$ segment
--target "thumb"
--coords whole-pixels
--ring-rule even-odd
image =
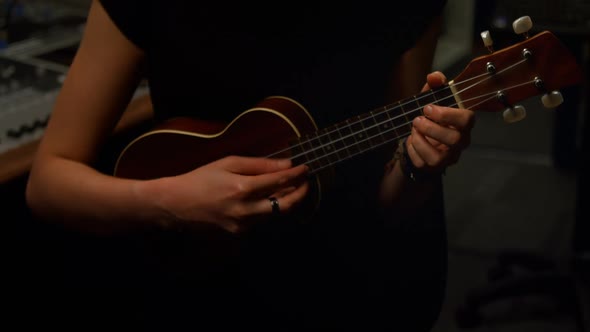
[[[443,85],[447,82],[447,78],[446,77],[443,73],[439,71],[435,71],[427,75],[427,83],[430,88],[435,88]]]

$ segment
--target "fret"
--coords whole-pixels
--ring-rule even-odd
[[[389,114],[390,109],[389,111],[385,106],[382,110],[372,113],[375,121],[378,125],[379,130],[383,142],[388,141],[398,136],[397,135],[393,125],[391,118]]]
[[[301,140],[298,140],[292,144],[290,149],[291,151],[292,161],[294,165],[298,165],[307,164],[309,160],[308,158],[308,154],[303,152],[303,146]]]
[[[319,133],[318,137],[319,143],[324,154],[323,158],[327,159],[330,164],[334,164],[335,162],[339,161],[339,157],[335,148],[332,141],[329,136],[329,128],[317,132]]]
[[[355,136],[351,128],[350,122],[351,121],[347,120],[338,124],[337,123],[338,131],[342,138],[341,142],[343,142],[344,147],[349,155],[353,155],[357,154],[360,150],[359,146],[357,145],[357,141]]]
[[[371,148],[371,144],[369,139],[368,134],[365,129],[365,125],[363,123],[368,115],[363,115],[361,116],[357,116],[351,119],[350,123],[351,131],[354,136],[356,143],[361,151],[365,151]]]
[[[381,144],[384,140],[381,134],[381,129],[375,117],[374,111],[370,111],[367,115],[363,122],[366,134],[369,139],[369,144],[372,146],[377,146]]]
[[[320,157],[318,156],[322,154],[316,151],[316,145],[313,144],[313,137],[310,137],[310,135],[305,135],[307,136],[302,137],[301,142],[302,148],[302,152],[306,157],[306,163],[308,167],[312,170],[321,167]]]
[[[399,120],[404,118],[399,115],[399,113],[403,112],[401,110],[401,105],[395,106],[397,107],[393,107],[390,105],[385,107],[386,111],[384,113],[387,115],[389,124],[390,124],[390,131],[394,135],[396,136],[393,137],[400,137],[400,132],[398,127],[403,125],[403,120]]]
[[[336,153],[339,159],[343,160],[350,156],[350,152],[346,144],[340,129],[338,125],[334,125],[327,129],[328,134],[328,138],[331,142],[331,145]]]
[[[411,108],[410,104],[409,104],[404,101],[400,102],[398,102],[400,111],[401,114],[395,117],[397,118],[395,122],[396,127],[398,132],[402,135],[411,133],[412,125],[411,121],[409,121],[407,114]]]
[[[406,117],[408,118],[408,122],[410,122],[416,117],[420,115],[422,115],[422,106],[418,101],[418,100],[415,95],[411,98],[407,99],[405,103],[404,104],[404,108],[406,111]]]
[[[433,99],[434,99],[433,104],[438,105],[439,105],[439,101],[436,97],[436,94],[434,90],[431,90]]]
[[[448,107],[454,107],[456,102],[452,93],[448,86],[445,86],[434,89],[433,90],[433,94],[437,101],[437,105]]]
[[[436,104],[436,99],[434,95],[432,90],[429,90],[419,95],[418,99],[420,100],[420,104],[423,106],[424,106],[431,104]],[[420,115],[423,115],[423,107],[420,110]]]
[[[318,136],[319,131],[308,135],[309,140],[310,152],[313,157],[311,160],[312,164],[313,162],[317,168],[324,168],[325,164],[330,164],[329,155],[327,155]]]

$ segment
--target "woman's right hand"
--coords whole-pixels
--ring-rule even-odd
[[[303,201],[308,191],[307,168],[304,164],[294,167],[289,159],[275,159],[229,156],[208,164],[182,175],[155,180],[157,184],[156,203],[173,222],[180,222],[189,226],[198,223],[214,224],[232,233],[241,232],[254,222],[271,219],[273,213],[270,197],[277,197],[281,214],[289,213]]]

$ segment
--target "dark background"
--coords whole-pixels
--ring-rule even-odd
[[[522,122],[505,124],[500,113],[479,113],[471,144],[459,163],[449,168],[444,178],[446,210],[449,234],[449,277],[446,302],[434,331],[576,331],[589,330],[588,261],[590,239],[587,196],[588,144],[588,79],[579,85],[561,90],[566,102],[554,110],[544,109],[538,96],[523,102],[528,114]],[[555,33],[574,54],[587,78],[590,49],[590,2],[586,0],[550,1],[470,1],[450,0],[446,11],[447,22],[433,68],[444,72],[450,79],[458,74],[474,57],[488,54],[479,37],[481,31],[490,30],[497,50],[523,39],[514,34],[511,25],[513,20],[524,15],[531,16],[534,26],[531,34],[547,29]],[[9,277],[5,284],[11,292],[17,295],[11,303],[21,314],[39,303],[37,294],[48,295],[40,289],[51,286],[52,256],[62,239],[60,233],[29,218],[24,202],[25,176],[0,186],[0,201],[6,257],[4,274]],[[10,38],[26,38],[29,32],[48,27],[20,21]],[[72,48],[51,54],[55,61],[64,62],[72,55]],[[60,299],[57,293],[42,301],[44,305]],[[84,8],[89,1],[66,1]],[[497,265],[499,259],[515,264]]]

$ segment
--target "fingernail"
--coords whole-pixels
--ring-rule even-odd
[[[426,105],[428,106],[424,107],[424,114],[428,116],[430,116],[431,115],[433,110],[431,105]]]
[[[278,166],[281,168],[285,168],[290,167],[291,163],[291,160],[289,159],[280,159],[282,160],[278,160]]]

